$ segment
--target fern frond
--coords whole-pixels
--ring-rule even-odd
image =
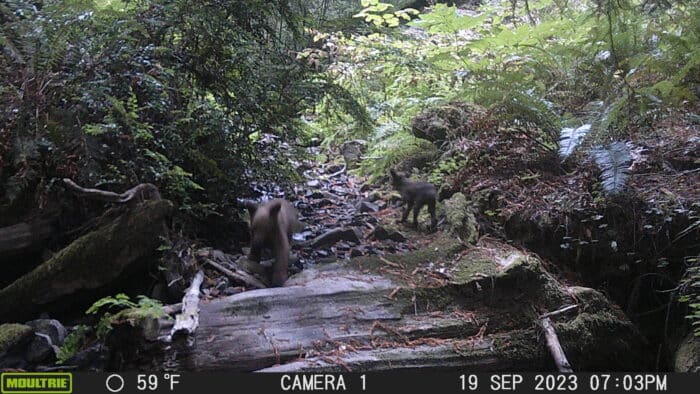
[[[577,128],[563,128],[560,133],[559,146],[559,154],[563,161],[570,156],[591,128],[591,124],[586,124]]]
[[[623,142],[616,142],[605,147],[601,146],[597,146],[592,149],[591,153],[596,163],[602,172],[601,179],[603,188],[607,193],[614,194],[621,192],[624,188],[629,174],[628,169],[631,163],[631,156],[629,146]]]

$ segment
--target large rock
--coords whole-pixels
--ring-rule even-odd
[[[695,336],[693,332],[689,332],[679,346],[674,356],[674,363],[673,367],[675,372],[691,372],[695,373],[700,372],[700,337]]]
[[[29,326],[33,328],[35,332],[47,335],[51,340],[54,345],[60,346],[63,342],[67,335],[67,331],[65,327],[57,320],[53,319],[36,319],[38,320],[33,320],[26,323]]]
[[[35,333],[34,338],[27,348],[25,354],[25,359],[29,362],[34,364],[45,363],[53,363],[55,360],[59,350],[48,335],[39,333]]]
[[[462,193],[456,193],[449,199],[444,201],[444,209],[446,217],[446,222],[450,231],[457,235],[465,242],[475,244],[479,237],[478,228],[478,224],[475,217],[470,203]]]
[[[491,119],[485,108],[472,103],[458,102],[453,102],[448,104],[426,109],[414,118],[412,124],[412,134],[416,137],[430,141],[438,144],[448,139],[452,139],[463,136],[467,136],[475,132],[483,132],[497,125]]]
[[[30,342],[33,337],[34,331],[29,325],[11,323],[9,324],[0,324],[0,353],[4,353],[23,346]]]
[[[0,324],[0,370],[7,369],[27,369],[29,363],[24,359],[23,351],[32,340],[34,336],[34,332],[32,328],[27,325],[11,323],[13,324]]]

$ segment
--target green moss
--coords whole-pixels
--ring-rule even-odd
[[[447,224],[451,232],[458,236],[465,242],[475,244],[478,239],[478,224],[470,206],[470,203],[462,193],[456,193],[449,199],[444,202],[444,209]]]
[[[16,345],[28,339],[32,335],[33,331],[31,327],[21,324],[9,323],[11,324],[4,324],[0,325],[0,353],[5,352]]]
[[[428,263],[435,263],[448,260],[456,253],[464,249],[465,246],[458,240],[448,234],[440,234],[433,242],[413,252],[402,254],[394,254],[381,257],[377,256],[364,256],[352,259],[348,264],[349,267],[365,269],[375,273],[383,274],[378,270],[390,268],[395,270],[398,269],[385,261],[405,267],[402,272],[409,274],[418,266]]]
[[[455,266],[456,270],[451,273],[453,283],[466,283],[471,280],[480,276],[492,276],[498,274],[497,264],[490,260],[484,259],[472,259],[468,257],[464,257],[456,262]]]

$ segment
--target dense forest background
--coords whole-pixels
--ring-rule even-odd
[[[140,183],[153,183],[177,208],[168,226],[173,237],[233,250],[247,241],[247,230],[238,200],[300,181],[304,147],[319,145],[324,151],[315,161],[342,161],[343,148],[353,141],[363,147],[362,159],[353,171],[373,182],[386,183],[389,167],[416,174],[438,185],[442,199],[461,191],[478,207],[477,218],[482,232],[526,246],[591,286],[605,290],[656,344],[673,345],[689,328],[700,336],[699,190],[700,4],[689,0],[533,0],[432,2],[326,1],[206,1],[166,0],[43,1],[1,0],[0,9],[0,227],[55,217],[58,224],[47,248],[57,250],[72,240],[70,232],[103,210],[103,204],[74,198],[59,181],[67,177],[82,185],[120,192]]]

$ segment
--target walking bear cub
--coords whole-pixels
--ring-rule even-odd
[[[245,205],[250,214],[250,230],[251,242],[249,259],[259,263],[263,249],[270,249],[274,256],[275,261],[273,265],[272,280],[272,286],[282,286],[287,279],[291,234],[304,228],[299,220],[296,209],[288,202],[282,199],[273,199],[260,205],[246,200]]]

